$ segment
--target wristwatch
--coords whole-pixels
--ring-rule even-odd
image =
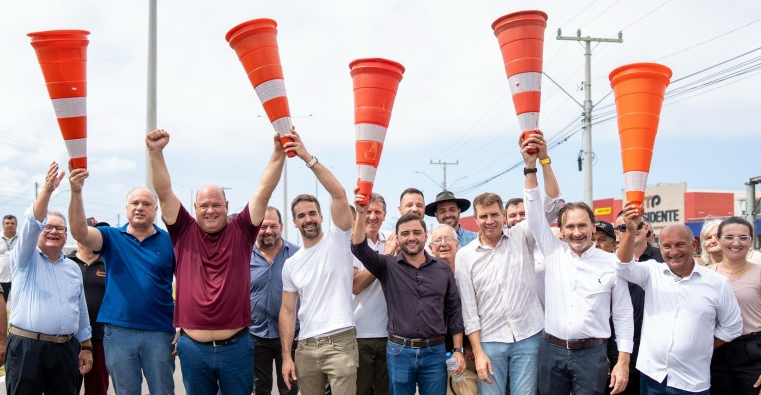
[[[82,346],[80,347],[81,351],[88,351],[93,352],[93,346]]]
[[[525,166],[523,171],[524,175],[527,175],[533,173],[537,173],[538,169],[536,167],[534,168],[525,168]]]
[[[453,348],[452,351],[452,353],[457,352],[459,352],[464,355],[464,348]]]
[[[313,156],[311,160],[310,161],[306,163],[306,167],[310,169],[318,162],[318,160],[316,156]]]

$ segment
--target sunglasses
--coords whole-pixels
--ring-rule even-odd
[[[620,224],[622,225],[618,225],[616,228],[619,232],[624,233],[627,231],[626,225],[624,224]],[[645,224],[643,223],[645,222],[640,222],[637,228],[638,231],[643,229]]]

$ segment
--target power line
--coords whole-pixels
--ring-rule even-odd
[[[709,39],[686,48],[671,54],[662,57],[655,60],[656,62],[662,60],[698,47],[722,37],[730,34],[747,27],[759,22],[761,22],[761,18],[757,19],[737,28],[731,30]]]

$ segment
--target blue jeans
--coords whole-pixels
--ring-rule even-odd
[[[481,344],[485,353],[489,358],[494,375],[490,375],[493,383],[489,384],[480,380],[478,381],[479,395],[504,395],[507,387],[507,378],[510,377],[510,390],[512,394],[536,394],[537,390],[538,364],[538,354],[541,337],[541,332],[530,337],[514,343],[486,342]]]
[[[681,395],[686,394],[709,395],[709,390],[697,392],[691,392],[667,386],[668,377],[661,383],[658,382],[645,374],[640,374],[640,395]]]
[[[390,384],[390,395],[414,395],[416,391],[416,383],[419,387],[419,395],[445,395],[447,390],[447,372],[445,356],[446,352],[444,343],[424,348],[413,348],[388,341],[387,346],[387,352],[386,359]]]
[[[247,334],[240,337],[232,344],[217,346],[197,342],[184,335],[179,336],[177,344],[177,351],[180,359],[184,385],[188,395],[204,395],[215,394],[219,391],[226,395],[250,395],[253,391],[253,346],[249,334]]]
[[[111,376],[114,389],[116,393],[130,395],[141,393],[142,378],[144,374],[151,394],[161,395],[174,394],[174,381],[173,376],[175,369],[172,344],[174,333],[126,328],[105,323],[103,344],[107,368]]]

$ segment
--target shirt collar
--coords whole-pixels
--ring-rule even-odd
[[[502,228],[502,234],[500,238],[496,244],[494,248],[495,248],[501,244],[504,240],[509,238],[509,229]],[[477,234],[476,238],[478,242],[477,248],[490,249],[492,249],[492,247],[488,245],[483,244],[481,241],[480,236],[483,234],[480,230]]]
[[[699,265],[693,258],[693,268],[692,272],[688,275],[683,277],[680,277],[673,273],[665,262],[661,262],[662,267],[661,268],[663,274],[670,277],[676,279],[673,281],[682,281],[687,280],[691,278],[695,275],[702,277],[701,271],[706,269]]]
[[[428,265],[438,259],[431,255],[424,249],[423,251],[424,255],[426,258],[425,262],[420,266],[421,268]],[[403,252],[400,251],[396,256],[397,262],[399,263],[403,263],[412,266],[414,266],[405,259]]]

